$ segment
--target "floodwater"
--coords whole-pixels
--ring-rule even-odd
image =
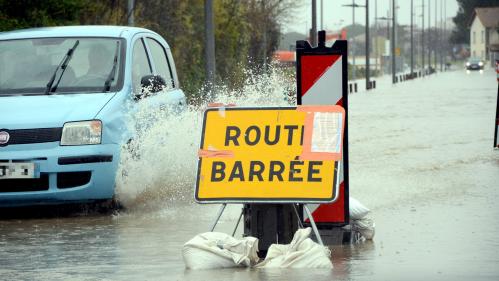
[[[193,203],[192,194],[201,115],[194,110],[185,119],[172,121],[166,126],[177,126],[170,130],[162,129],[168,137],[144,141],[141,148],[145,154],[139,159],[130,158],[124,165],[130,172],[120,180],[119,193],[128,209],[110,214],[95,214],[0,220],[0,279],[9,280],[315,280],[499,280],[499,151],[492,148],[497,90],[497,83],[492,68],[482,73],[468,73],[458,70],[402,83],[392,86],[387,79],[380,79],[376,90],[350,95],[350,194],[372,209],[370,216],[377,223],[375,240],[357,244],[332,247],[333,270],[288,269],[266,270],[259,269],[185,270],[181,255],[182,244],[197,234],[208,231],[218,209],[217,205],[198,205]],[[240,211],[241,205],[230,205],[216,231],[231,233]],[[267,102],[283,103],[283,97],[276,94],[271,100],[252,100],[256,104],[263,105]],[[268,86],[276,91],[283,90],[282,82],[270,81]],[[270,89],[254,87],[248,90],[258,92]],[[160,141],[162,148],[148,146]],[[148,169],[139,169],[148,162]]]

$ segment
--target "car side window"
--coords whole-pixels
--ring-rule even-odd
[[[148,59],[145,47],[141,38],[134,43],[132,58],[132,85],[134,93],[140,93],[141,89],[141,79],[143,76],[152,74],[152,70]]]
[[[157,74],[164,78],[166,82],[167,88],[174,88],[172,75],[171,73],[169,64],[166,53],[164,47],[160,43],[155,40],[151,38],[147,38],[148,45],[154,65],[156,69]]]

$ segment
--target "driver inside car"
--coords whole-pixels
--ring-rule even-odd
[[[104,45],[100,44],[94,44],[89,48],[88,53],[88,68],[87,73],[82,76],[78,79],[80,84],[87,84],[91,86],[104,84],[111,70],[113,62],[113,54]]]

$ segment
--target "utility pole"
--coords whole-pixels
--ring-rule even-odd
[[[390,12],[392,11],[387,11],[387,16],[385,17],[387,21],[387,30],[386,35],[387,33],[387,38],[389,41],[391,46],[391,39],[392,41],[391,34],[391,28],[390,23],[392,19],[390,16]],[[384,45],[384,49],[386,52],[386,42]],[[390,60],[391,60],[391,56],[394,54],[390,53]],[[390,52],[391,52],[391,47],[390,48]],[[386,69],[387,70],[388,70],[387,66]]]
[[[422,47],[421,60],[422,58],[422,68],[423,74],[421,75],[424,75],[425,67],[425,44],[424,39],[425,41],[424,32],[425,28],[424,27],[424,17],[425,5],[424,7],[425,0],[422,0],[422,37],[421,41]]]
[[[353,61],[352,70],[352,80],[355,80],[356,78],[356,73],[355,54],[355,48],[354,37],[352,37],[352,63]],[[356,28],[355,27],[355,0],[352,0],[352,16],[353,22],[352,29]]]
[[[265,19],[262,23],[263,30],[262,31],[262,55],[263,65],[263,69],[266,73],[267,69],[267,44],[268,46],[267,39],[267,28],[266,21]],[[262,1],[261,4],[261,11],[262,15],[266,15],[265,2],[266,1]]]
[[[369,49],[370,43],[369,45],[370,40],[369,33],[369,1],[365,0],[366,13],[366,47],[365,45],[366,53],[366,90],[370,89],[370,56],[369,52],[370,48]]]
[[[435,72],[437,69],[438,64],[437,59],[437,54],[439,47],[439,43],[440,41],[438,31],[437,17],[438,5],[438,0],[434,0],[435,4],[435,9],[434,13],[435,13],[434,17],[435,33],[435,43],[436,47],[434,51],[434,58]]]
[[[410,76],[411,80],[413,78],[414,68],[414,52],[413,48],[414,44],[413,35],[413,0],[411,0],[411,10],[410,8],[411,14],[411,19],[410,34],[410,38],[411,44],[410,48],[411,52],[410,61]]]
[[[134,26],[134,0],[128,0],[127,5],[127,18],[128,26]]]
[[[378,33],[377,8],[377,0],[375,0],[375,11],[374,9],[375,17],[375,30],[374,43],[375,41],[374,52],[376,65],[376,69],[378,72],[379,68],[379,63],[378,44],[378,37],[379,33]]]
[[[392,33],[391,44],[392,64],[392,83],[395,84],[396,82],[396,67],[395,62],[396,64],[395,55],[395,43],[396,37],[395,39],[396,15],[396,5],[395,0],[392,0]]]
[[[323,0],[321,0],[320,5],[321,3],[320,11],[321,9],[321,20],[320,29],[323,30],[324,30],[323,23],[323,17],[324,15],[323,10],[324,12],[323,5]]]
[[[441,0],[440,3],[440,30],[442,33],[439,39],[440,45],[439,43],[439,48],[440,66],[440,70],[442,73],[443,69],[443,55],[442,57],[443,51],[443,45],[444,37],[443,39],[444,33],[442,32],[443,28],[443,1]]]
[[[428,47],[428,65],[430,69],[431,67],[431,47],[430,42],[431,38],[430,34],[431,36],[431,5],[430,0],[428,0]]]
[[[317,29],[316,10],[316,0],[312,0],[312,25],[310,37],[311,39],[311,43],[312,47],[316,47],[317,45]]]
[[[205,69],[208,86],[211,90],[215,82],[216,69],[215,54],[215,43],[214,30],[213,7],[213,0],[205,0],[205,44],[205,54],[206,60]]]
[[[447,0],[444,0],[444,33],[443,37],[444,41],[444,45],[442,48],[444,51],[444,67],[447,68],[447,48],[448,44],[447,33]]]

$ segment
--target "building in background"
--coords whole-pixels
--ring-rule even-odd
[[[499,59],[499,6],[497,7],[489,7],[475,8],[470,24],[470,55],[473,57],[478,57],[484,60],[488,60],[491,64],[495,63],[495,59]]]

